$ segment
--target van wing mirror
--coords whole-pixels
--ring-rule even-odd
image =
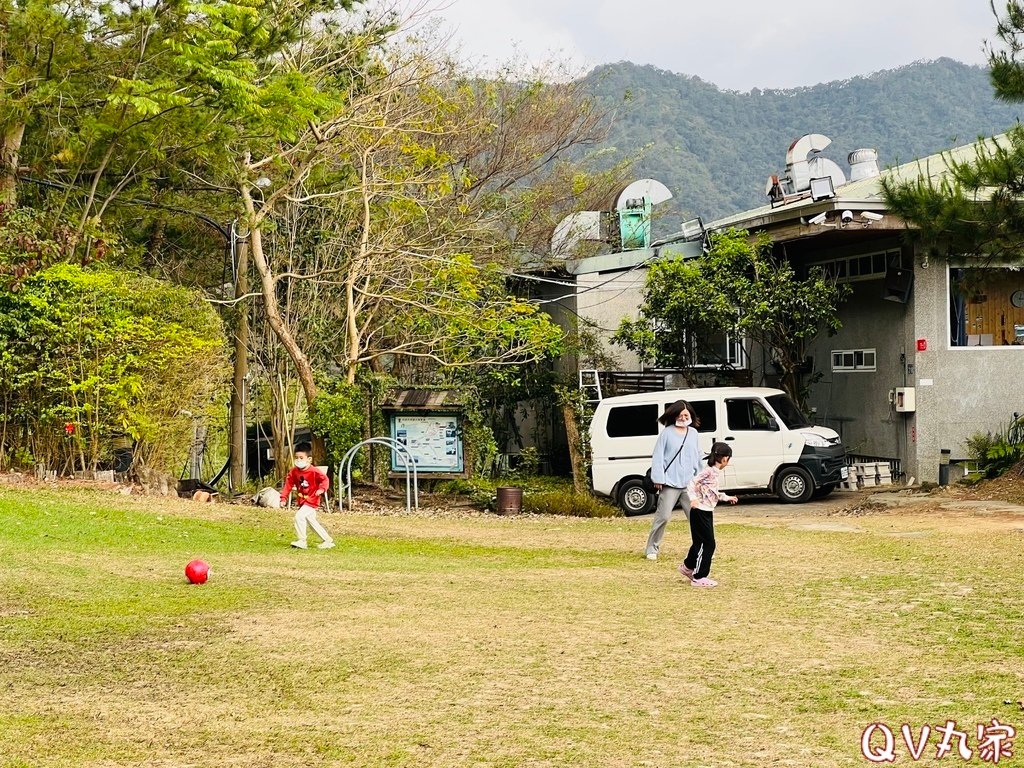
[[[772,431],[779,431],[779,426],[777,421],[774,417],[770,417],[768,421],[769,429]]]

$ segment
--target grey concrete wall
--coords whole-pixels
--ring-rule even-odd
[[[913,352],[917,407],[913,422],[916,433],[916,462],[913,468],[919,480],[937,481],[941,449],[950,449],[953,459],[967,458],[966,439],[978,432],[995,432],[1005,428],[1014,412],[1024,413],[1024,387],[1021,380],[1024,369],[1024,346],[952,347],[949,340],[948,267],[945,263],[932,263],[923,269],[920,258],[915,268],[914,305],[915,338],[926,339],[928,351]]]
[[[647,268],[637,268],[629,271],[613,273],[595,273],[578,275],[577,311],[580,316],[589,320],[598,326],[603,351],[616,360],[615,369],[623,371],[639,371],[643,367],[640,359],[626,348],[611,344],[610,339],[621,321],[627,318],[633,320],[637,318],[642,299],[642,292],[646,282]]]
[[[905,362],[911,358],[913,341],[912,312],[909,305],[882,299],[884,280],[873,279],[849,283],[852,293],[840,309],[841,329],[835,336],[820,334],[810,346],[816,371],[822,372],[823,378],[812,387],[809,405],[816,410],[816,420],[840,432],[849,452],[872,456],[897,457],[906,462],[910,456],[908,445],[909,417],[896,413],[887,398],[891,388],[908,385]],[[851,349],[876,349],[876,371],[832,372],[831,351]]]
[[[1024,346],[952,347],[949,341],[948,267],[944,262],[923,267],[919,256],[914,267],[915,283],[909,304],[881,300],[883,280],[850,283],[854,293],[840,311],[843,327],[835,336],[820,335],[811,346],[816,368],[825,375],[812,389],[808,404],[816,410],[817,420],[839,431],[851,453],[900,458],[905,473],[919,481],[937,482],[942,449],[950,450],[953,460],[968,458],[966,439],[978,432],[996,432],[1006,427],[1014,412],[1024,413],[1024,389],[1019,380],[1024,368]],[[876,372],[831,372],[831,350],[875,348]],[[916,411],[911,414],[897,413],[888,400],[889,390],[903,386],[915,387]],[[928,343],[926,351],[917,351],[918,338]]]

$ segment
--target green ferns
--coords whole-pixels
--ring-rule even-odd
[[[1015,414],[1005,429],[995,433],[976,433],[966,441],[971,458],[978,463],[979,469],[985,478],[995,478],[1010,470],[1024,458],[1024,417]]]

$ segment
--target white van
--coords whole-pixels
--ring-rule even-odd
[[[800,503],[829,494],[847,475],[844,446],[835,430],[811,424],[785,392],[777,389],[749,387],[725,387],[654,392],[604,398],[596,407],[590,430],[592,454],[592,483],[594,491],[614,498],[627,516],[652,512],[656,498],[644,488],[644,475],[650,467],[653,448],[661,427],[658,418],[669,404],[681,399],[690,403],[695,418],[699,420],[700,444],[703,454],[709,453],[713,442],[721,441],[733,446],[734,456],[725,470],[724,491],[773,491],[783,502]]]

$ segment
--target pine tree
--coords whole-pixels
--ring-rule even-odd
[[[943,157],[944,169],[921,167],[921,173],[913,180],[890,176],[882,179],[882,186],[889,208],[911,225],[911,236],[935,256],[972,254],[1009,262],[1022,261],[1021,251],[1024,244],[1024,126],[1019,123],[1000,136],[979,139],[970,158],[960,161],[947,152]],[[988,46],[991,83],[998,98],[1008,102],[1024,102],[1024,4],[1018,0],[1007,0],[1004,15],[1000,15],[992,1],[992,8],[997,20],[996,33],[999,42]]]

